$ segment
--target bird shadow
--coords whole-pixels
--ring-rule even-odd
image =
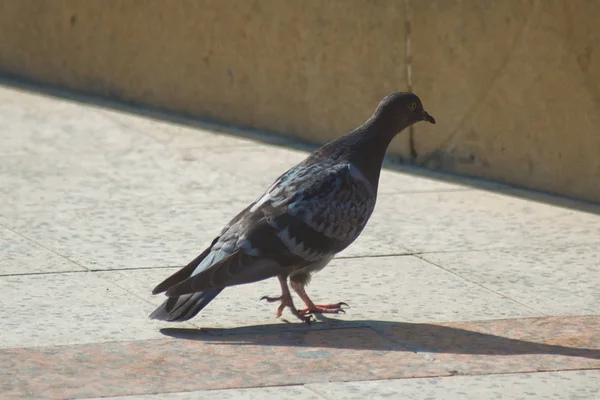
[[[586,348],[549,344],[526,340],[512,338],[455,327],[425,323],[417,323],[365,320],[359,321],[345,321],[325,319],[319,319],[325,323],[318,323],[310,327],[300,324],[259,325],[226,329],[211,329],[163,328],[160,333],[173,338],[225,345],[246,345],[303,347],[337,349],[416,352],[421,353],[487,355],[556,355],[600,360],[600,348]]]

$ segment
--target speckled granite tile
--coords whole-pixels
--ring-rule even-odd
[[[186,264],[205,248],[238,208],[226,203],[206,203],[194,205],[177,205],[161,207],[137,207],[58,210],[53,213],[35,213],[21,214],[19,218],[0,218],[2,224],[90,269],[99,269],[133,267],[169,266]]]
[[[474,252],[440,253],[424,254],[423,259],[430,260],[470,280],[478,283],[543,313],[550,315],[600,315],[600,245],[583,245],[572,247],[542,250],[521,250],[517,249]]]
[[[78,209],[67,209],[50,212],[25,212],[7,217],[0,215],[0,223],[31,239],[84,266],[93,269],[136,267],[171,266],[184,265],[204,250],[227,222],[249,203],[223,201],[207,203],[138,207]],[[343,254],[344,256],[373,255],[395,253],[406,253],[404,249],[389,245],[390,238],[377,235],[376,230],[365,234]]]
[[[203,149],[192,156],[187,157],[177,152],[173,152],[166,149],[159,151],[152,149],[140,149],[123,154],[106,156],[107,160],[116,171],[118,182],[118,193],[127,199],[132,199],[130,205],[186,203],[197,203],[231,201],[237,201],[249,203],[259,196],[265,188],[259,186],[242,176],[237,176],[228,172],[222,165],[229,164],[231,159],[227,154],[222,154],[220,160],[216,160],[212,163],[205,160],[205,155],[211,150]]]
[[[500,399],[523,400],[591,400],[600,398],[600,370],[589,370],[587,371],[570,371],[516,374],[423,378],[379,381],[318,384],[306,385],[310,389],[331,399],[342,400],[385,399],[409,399],[432,400],[438,399],[469,400],[487,400]]]
[[[435,361],[439,365],[450,371],[460,374],[479,374],[544,371],[575,369],[600,369],[600,316],[585,316],[581,317],[562,317],[530,318],[488,321],[455,322],[439,324],[385,325],[376,326],[376,330],[395,340],[407,348]]]
[[[265,143],[282,144],[292,142],[291,138],[281,135],[268,134],[252,130],[234,127],[230,127],[188,119],[146,110],[134,109],[127,113],[128,107],[123,107],[124,111],[109,109],[101,110],[105,115],[131,129],[149,136],[170,148],[179,149],[198,147],[210,149],[259,146]],[[142,113],[137,115],[134,113]]]
[[[273,180],[290,167],[301,161],[308,155],[309,151],[301,151],[273,145],[286,144],[294,140],[285,136],[266,135],[232,127],[213,126],[186,120],[182,123],[163,121],[148,117],[134,115],[112,110],[105,110],[106,114],[128,127],[155,138],[168,147],[181,153],[186,160],[202,160],[258,184],[264,190]],[[391,170],[384,170],[381,177],[380,193],[396,193],[443,190],[469,190],[467,186]],[[224,155],[229,159],[235,159],[237,163],[223,163]],[[490,183],[490,188],[498,185]]]
[[[600,244],[600,215],[538,203],[505,195],[479,191],[450,191],[437,193],[421,193],[386,195],[380,196],[373,216],[365,229],[365,233],[374,232],[381,236],[394,239],[395,244],[413,251],[422,252],[475,250],[518,247],[529,248],[548,248],[578,244]]]
[[[4,228],[0,227],[0,275],[28,274],[35,273],[61,272],[74,271],[84,271],[84,268],[8,230]]]
[[[226,200],[245,200],[249,203],[260,194],[259,188],[251,182],[223,171],[218,165],[209,165],[200,161],[184,160],[182,156],[163,151],[138,149],[116,154],[98,154],[76,155],[48,154],[5,157],[0,160],[0,194],[4,200],[0,204],[0,213],[7,217],[17,218],[35,212],[79,208],[103,208],[149,206],[161,206],[165,204],[215,202]]]
[[[406,255],[411,254],[411,251],[406,248],[389,230],[369,229],[365,229],[356,241],[336,256],[344,258],[351,257],[387,256]]]
[[[322,319],[330,323],[355,323],[367,325],[372,321],[437,321],[506,318],[540,315],[493,293],[482,289],[417,258],[404,256],[357,259],[336,259],[323,270],[316,274],[307,290],[313,301],[326,303],[342,301],[346,302],[352,307],[345,314],[329,315]],[[227,288],[201,313],[190,322],[202,328],[230,328],[277,323],[282,322],[274,317],[277,305],[258,301],[264,295],[280,295],[280,289],[276,278],[260,282]],[[114,282],[152,303],[145,311],[149,313],[165,299],[163,295],[151,296],[151,289],[177,269],[157,269],[113,272],[103,272],[101,276]],[[295,324],[297,320],[286,310],[284,317]],[[302,302],[297,298],[294,303],[300,307]]]
[[[24,151],[36,154],[50,153],[69,154],[121,152],[134,148],[161,145],[155,140],[125,127],[98,111],[97,107],[85,104],[6,87],[0,87],[0,118],[3,122],[0,138],[5,152],[13,152]],[[1,101],[9,97],[10,101]]]
[[[253,195],[256,199],[264,191],[282,174],[287,170],[303,160],[309,155],[305,152],[276,146],[264,145],[247,148],[220,148],[207,151],[199,146],[200,142],[195,147],[178,150],[184,159],[197,160],[208,167],[217,168],[222,171],[235,176],[252,184],[257,189]]]
[[[547,203],[568,209],[578,210],[596,215],[600,215],[600,203],[592,203],[566,197],[557,196],[552,194],[539,191],[533,191],[525,188],[521,188],[510,186],[498,187],[496,190],[507,195],[530,199],[528,200],[539,203]]]
[[[438,180],[401,171],[384,168],[381,173],[378,191],[379,194],[409,193],[445,191],[457,191],[474,190],[471,187],[457,183],[451,183],[446,181]]]
[[[0,348],[59,345],[127,340],[160,338],[159,324],[147,318],[146,306],[143,301],[115,285],[88,272],[4,277],[0,277],[0,319],[2,326],[0,333]]]
[[[59,398],[116,396],[214,389],[240,388],[367,379],[384,379],[406,377],[440,376],[448,374],[429,361],[413,353],[404,351],[393,342],[385,339],[369,329],[348,329],[344,330],[314,330],[302,332],[283,332],[259,335],[214,336],[195,330],[184,339],[142,340],[144,341],[0,350],[0,364],[8,366],[0,371],[0,392],[12,397],[16,396]]]
[[[241,330],[245,332],[263,332],[272,328],[276,325],[283,330],[306,330],[307,326],[301,323],[286,310],[282,318],[275,318],[277,305],[259,300],[264,295],[272,295],[280,292],[280,288],[276,279],[269,279],[255,283],[226,289],[198,315],[188,322],[199,328],[214,330],[236,328],[232,333],[236,333]],[[163,295],[151,295],[151,289],[171,274],[175,272],[178,268],[161,268],[159,269],[151,269],[96,272],[97,276],[116,283],[121,287],[150,303],[140,309],[148,315],[166,299]],[[332,326],[336,326],[336,320],[332,320],[330,324],[328,320],[321,323],[316,323],[311,325],[310,329],[326,329]],[[180,327],[179,323],[160,322],[160,326],[165,328],[169,327],[176,328]],[[297,306],[301,304],[297,299],[296,301]]]
[[[89,398],[85,400],[146,400],[164,399],[195,400],[210,397],[211,400],[322,400],[327,398],[318,395],[313,391],[309,390],[302,386],[271,387],[242,389],[234,389],[186,392],[170,393],[163,393],[151,395],[139,395],[112,397],[94,398]]]
[[[78,207],[96,207],[113,203],[119,196],[116,170],[106,161],[103,155],[88,155],[84,157],[77,155],[43,154],[7,157],[0,159],[0,195],[3,199],[0,203],[0,214],[12,218],[18,219],[23,214],[40,211],[53,211],[59,209]]]
[[[315,299],[327,302],[346,301],[352,308],[338,318],[345,320],[350,319],[360,321],[374,320],[389,321],[408,321],[412,322],[487,319],[532,316],[539,314],[470,283],[412,256],[334,259],[331,264],[314,276],[307,291]]]
[[[309,152],[281,147],[265,145],[249,148],[245,147],[239,148],[225,148],[213,149],[209,152],[197,147],[178,149],[184,158],[194,160],[201,159],[204,163],[219,167],[220,169],[254,184],[261,192],[270,186],[277,177],[296,164],[302,161],[308,156]],[[379,189],[379,194],[440,191],[469,190],[467,186],[450,183],[396,171],[384,169],[381,175]],[[236,163],[223,163],[224,158],[236,160]]]

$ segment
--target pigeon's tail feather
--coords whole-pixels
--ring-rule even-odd
[[[164,292],[169,288],[174,285],[179,283],[190,277],[194,272],[200,263],[210,254],[212,246],[216,243],[219,238],[218,237],[213,240],[212,244],[186,266],[167,278],[153,289],[152,294],[158,294]]]
[[[188,320],[194,317],[216,297],[223,289],[218,289],[216,290],[211,290],[178,296],[169,298],[162,303],[148,318],[159,320],[174,322],[180,322]]]

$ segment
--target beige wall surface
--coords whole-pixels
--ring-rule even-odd
[[[50,84],[228,123],[275,131],[316,142],[325,142],[354,128],[366,119],[383,96],[393,91],[412,89],[438,121],[436,126],[418,125],[414,128],[415,163],[431,168],[484,177],[593,201],[600,200],[600,0],[192,0],[0,0],[0,70]],[[390,151],[411,158],[407,132],[396,139]]]
[[[435,1],[415,1],[411,2],[413,57],[413,90],[421,96],[441,123],[434,128],[422,124],[415,127],[415,146],[419,154],[416,162],[434,168],[483,177],[593,201],[600,202],[600,0],[546,0],[534,1],[518,0],[484,1],[477,0]]]

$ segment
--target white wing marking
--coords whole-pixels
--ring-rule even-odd
[[[242,249],[243,249],[246,254],[253,256],[259,256],[260,252],[257,248],[253,247],[251,241],[247,239],[243,239],[243,240],[238,241],[237,246]]]
[[[349,163],[347,167],[352,177],[358,180],[363,182],[369,192],[369,194],[374,195],[372,186],[368,179],[364,176],[360,170],[353,165]]]
[[[295,238],[291,237],[290,233],[288,227],[278,231],[277,235],[287,248],[292,253],[309,261],[321,259],[322,255],[317,252],[306,249],[303,242],[298,242]]]
[[[271,199],[270,193],[271,188],[261,196],[250,209],[249,211],[251,212],[255,212],[258,208],[267,202]]]

